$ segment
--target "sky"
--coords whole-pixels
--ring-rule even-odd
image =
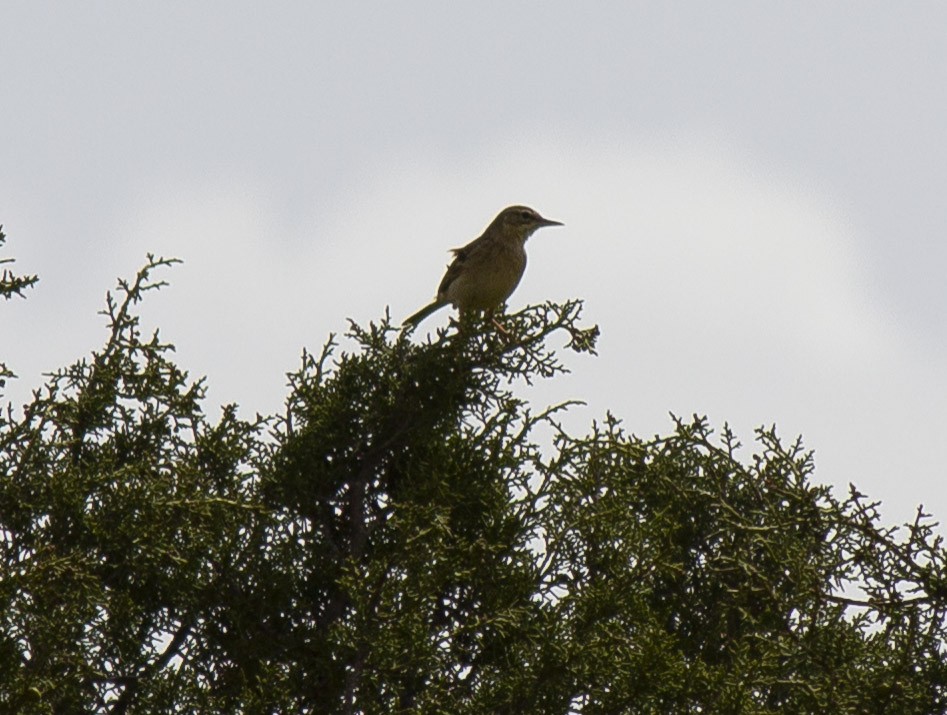
[[[302,348],[318,349],[329,335],[390,312],[399,320],[432,299],[452,247],[469,242],[505,205],[524,203],[566,226],[539,231],[529,242],[529,267],[509,306],[584,298],[586,322],[600,325],[599,357],[569,356],[570,375],[522,391],[537,406],[571,398],[586,400],[566,418],[570,431],[582,432],[609,410],[637,435],[665,434],[673,428],[669,415],[704,414],[716,428],[729,422],[750,451],[754,427],[774,424],[787,441],[799,434],[815,453],[815,480],[844,494],[849,483],[882,502],[887,521],[909,520],[918,504],[943,520],[947,512],[943,451],[947,430],[947,241],[947,41],[947,5],[938,3],[814,2],[494,2],[460,3],[54,2],[9,0],[0,7],[0,216],[17,272],[41,275],[27,299],[0,304],[0,358],[19,375],[3,398],[21,405],[46,374],[105,343],[104,296],[120,277],[131,277],[149,252],[185,261],[160,275],[171,285],[141,305],[142,321],[175,345],[178,364],[209,382],[208,413],[235,401],[244,416],[279,411]],[[448,322],[444,311],[422,324],[422,333]]]

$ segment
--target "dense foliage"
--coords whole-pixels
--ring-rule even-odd
[[[512,382],[552,378],[563,369],[551,343],[591,352],[598,331],[578,327],[579,303],[547,304],[504,318],[508,336],[472,319],[420,342],[389,324],[352,325],[347,353],[331,341],[291,376],[285,415],[245,422],[231,406],[214,419],[203,412],[203,386],[172,363],[169,345],[141,332],[134,310],[165,260],[153,260],[106,305],[110,329],[104,349],[55,374],[22,410],[6,409],[0,424],[0,711],[24,713],[342,712],[347,713],[934,713],[947,711],[945,551],[929,517],[897,529],[881,526],[876,506],[854,489],[841,499],[812,481],[812,459],[797,441],[785,446],[772,431],[758,431],[755,454],[746,457],[729,430],[716,438],[703,419],[679,420],[667,437],[640,440],[609,415],[585,436],[568,435],[557,424],[558,407],[537,411],[509,391]],[[539,428],[556,435],[551,449],[537,447]]]

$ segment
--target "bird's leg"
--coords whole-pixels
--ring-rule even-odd
[[[499,322],[495,316],[495,309],[490,309],[489,314],[490,320],[497,330],[499,332],[508,338],[512,337],[511,333],[507,329],[501,322]]]

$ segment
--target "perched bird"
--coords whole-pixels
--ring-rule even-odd
[[[541,227],[563,225],[559,222],[544,218],[533,209],[523,206],[511,206],[501,211],[481,236],[461,248],[453,249],[454,259],[449,265],[439,287],[434,301],[406,319],[402,325],[416,327],[422,320],[443,306],[451,304],[463,312],[473,310],[490,310],[504,303],[518,285],[526,266],[525,241]]]

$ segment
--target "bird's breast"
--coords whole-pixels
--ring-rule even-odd
[[[508,247],[504,246],[490,252],[494,255],[471,256],[458,278],[447,288],[447,299],[461,310],[486,310],[494,308],[507,300],[517,286],[525,270],[526,264],[526,253],[521,246]]]

